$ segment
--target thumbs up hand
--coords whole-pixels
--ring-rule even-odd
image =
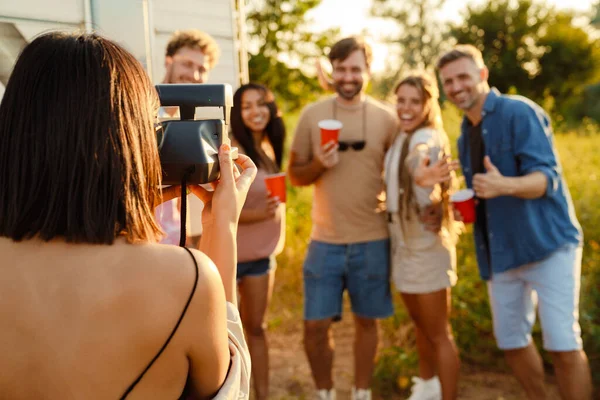
[[[494,173],[500,175],[500,173],[498,169],[493,165],[489,156],[485,156],[484,159],[484,166],[488,174],[489,173]]]
[[[489,199],[504,195],[505,193],[506,179],[492,162],[489,156],[485,156],[484,161],[484,166],[486,170],[486,173],[479,173],[474,175],[473,180],[473,188],[477,197],[484,199]]]

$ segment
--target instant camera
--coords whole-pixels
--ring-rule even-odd
[[[232,87],[227,84],[160,84],[155,86],[159,96],[161,107],[168,107],[179,106],[180,120],[167,120],[159,123],[157,127],[157,138],[162,169],[163,185],[177,185],[185,181],[188,184],[204,184],[214,181],[219,178],[218,148],[224,143],[230,143],[226,125],[229,125],[231,108],[233,104]],[[213,119],[195,120],[196,107],[222,108],[223,114],[223,119]]]

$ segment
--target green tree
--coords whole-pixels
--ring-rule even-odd
[[[447,0],[374,0],[371,10],[373,16],[392,21],[398,26],[398,34],[389,36],[384,39],[398,60],[397,64],[388,65],[387,71],[375,80],[373,84],[373,94],[381,96],[385,96],[389,94],[402,73],[414,69],[432,69],[439,53],[448,44],[448,25],[437,19],[435,13]]]
[[[584,29],[573,25],[573,15],[566,13],[559,13],[552,20],[551,29],[547,29],[538,41],[538,45],[544,50],[538,61],[540,72],[532,79],[533,88],[544,88],[544,96],[557,100],[555,112],[576,119],[584,118],[586,109],[582,106],[585,90],[589,84],[597,82],[599,77],[600,57],[600,42],[591,39]]]
[[[423,69],[432,68],[441,48],[447,40],[447,26],[435,17],[435,10],[443,6],[446,0],[375,0],[370,12],[373,16],[394,21],[399,26],[399,33],[384,40],[389,44],[399,46],[402,65],[398,68]]]
[[[596,28],[600,27],[600,1],[597,1],[592,8],[590,15],[590,24]]]
[[[594,39],[583,29],[573,24],[573,14],[566,12],[559,12],[543,3],[529,0],[519,0],[516,4],[509,0],[489,0],[485,4],[467,7],[464,17],[465,21],[452,27],[451,33],[459,43],[470,43],[482,50],[486,64],[490,71],[490,83],[501,91],[522,94],[542,104],[557,116],[573,119],[579,117],[583,98],[582,94],[585,87],[596,79],[600,60],[598,50],[598,41]]]
[[[519,0],[515,7],[510,0],[490,0],[486,3],[476,6],[468,6],[464,18],[464,22],[453,26],[451,32],[458,43],[469,43],[475,45],[483,52],[485,61],[490,71],[490,83],[503,92],[511,91],[512,87],[516,87],[519,92],[527,95],[531,94],[531,80],[540,70],[537,61],[542,52],[541,48],[536,45],[541,29],[547,25],[550,15],[553,11],[544,5],[536,4],[529,0]]]
[[[257,50],[250,53],[249,64],[249,72],[251,81],[263,83],[276,93],[282,106],[288,110],[294,110],[312,100],[322,92],[316,79],[309,77],[304,73],[303,68],[314,61],[316,57],[323,55],[324,50],[331,44],[331,37],[337,35],[338,30],[332,30],[322,33],[317,33],[310,31],[310,20],[305,16],[309,11],[319,5],[322,0],[263,0],[251,2],[247,12],[248,32],[251,43]]]

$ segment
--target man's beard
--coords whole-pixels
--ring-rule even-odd
[[[453,102],[457,107],[463,111],[469,111],[474,108],[477,102],[477,98],[470,97],[469,98],[465,100],[463,104],[461,106],[460,102]]]
[[[170,66],[167,70],[164,83],[172,84],[189,83],[195,83],[184,79],[181,79],[181,76],[176,76],[175,74],[175,70],[174,66]]]
[[[355,89],[351,92],[344,91],[342,87],[343,87],[344,84],[349,82],[347,82],[338,84],[339,83],[334,83],[334,87],[337,94],[341,97],[346,100],[353,100],[362,90],[363,84],[360,82],[353,81],[355,82],[350,82],[355,85]]]

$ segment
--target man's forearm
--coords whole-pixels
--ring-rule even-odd
[[[539,171],[535,171],[527,175],[519,177],[505,177],[504,187],[503,191],[505,195],[526,199],[536,199],[544,196],[547,190],[548,180],[545,174]]]
[[[303,164],[300,164],[294,161],[293,155],[288,168],[288,173],[291,183],[295,186],[305,186],[314,183],[322,174],[326,168],[315,158],[308,162]]]

